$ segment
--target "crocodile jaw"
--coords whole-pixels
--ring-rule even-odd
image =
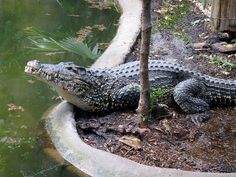
[[[54,79],[58,77],[59,70],[54,66],[49,64],[42,64],[37,60],[33,60],[28,62],[25,68],[25,72],[31,75],[36,76],[36,77],[48,82],[53,82]]]
[[[89,104],[81,99],[80,97],[70,93],[59,87],[55,87],[56,90],[58,94],[64,98],[66,100],[79,108],[85,111],[89,111],[93,110],[93,107],[89,106]]]
[[[41,80],[54,87],[57,91],[60,90],[60,94],[61,94],[65,95],[68,91],[67,88],[67,84],[71,79],[72,81],[72,78],[68,73],[66,78],[65,75],[61,74],[64,72],[61,72],[62,68],[58,63],[57,65],[51,64],[42,64],[37,60],[33,60],[28,62],[25,68],[25,73],[32,75]],[[64,92],[66,93],[63,93]]]

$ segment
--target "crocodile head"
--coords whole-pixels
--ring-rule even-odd
[[[65,99],[73,104],[77,105],[77,106],[87,110],[89,109],[87,103],[86,104],[82,98],[80,98],[80,97],[91,89],[91,87],[94,83],[93,81],[94,79],[91,74],[88,74],[86,68],[79,66],[76,65],[71,62],[62,62],[58,64],[42,64],[37,60],[33,60],[28,62],[25,68],[25,72],[38,78],[53,86],[59,94],[60,95]]]
[[[86,68],[79,66],[76,65],[72,62],[62,62],[58,64],[42,64],[37,60],[33,60],[28,62],[25,68],[25,72],[34,76],[54,86],[57,86],[65,89],[70,87],[70,83],[71,85],[73,81],[81,84],[86,84],[85,78],[86,79],[87,78],[86,69]]]

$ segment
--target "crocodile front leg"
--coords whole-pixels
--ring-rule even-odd
[[[183,111],[189,114],[188,117],[190,117],[192,121],[196,124],[198,124],[203,121],[208,119],[209,117],[208,113],[209,107],[209,106],[202,98],[206,89],[205,85],[201,82],[199,80],[195,79],[191,78],[193,79],[188,79],[183,81],[176,85],[174,89],[173,96],[175,101],[180,107]]]
[[[138,105],[140,94],[140,86],[137,84],[135,83],[131,83],[127,85],[118,89],[115,89],[111,94],[110,99],[111,97],[110,104],[110,108],[113,110],[132,109],[136,109],[138,106]]]

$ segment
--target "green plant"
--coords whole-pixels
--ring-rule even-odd
[[[164,0],[163,3],[164,4],[161,10],[162,12],[159,17],[158,20],[157,25],[157,29],[160,30],[165,29],[163,28],[175,29],[176,25],[180,20],[184,18],[186,14],[190,11],[190,2],[187,0],[172,1],[170,0]]]
[[[150,120],[150,118],[146,116],[142,115],[141,116],[140,118],[142,122],[145,122]]]
[[[154,117],[156,112],[157,106],[157,100],[161,100],[162,98],[166,98],[165,97],[171,90],[171,88],[155,88],[151,90],[150,96],[151,108],[150,113],[151,111],[151,116],[149,117],[142,115],[141,115],[140,119],[144,122],[151,121],[153,115]]]
[[[160,10],[160,14],[158,17],[157,21],[154,25],[153,28],[153,32],[160,31],[161,31],[164,29],[170,29],[174,31],[175,36],[182,38],[183,40],[187,42],[191,42],[191,38],[190,38],[182,27],[181,23],[180,22],[186,15],[190,10],[190,4],[189,0],[168,0],[164,0],[162,8]]]
[[[221,67],[227,68],[233,70],[231,69],[236,69],[236,64],[232,63],[223,57],[215,55],[201,55],[204,57],[208,59],[210,63],[216,64],[217,65]]]
[[[155,109],[155,108],[157,104],[157,98],[163,97],[170,92],[171,88],[156,88],[152,90],[151,91],[150,97],[151,103],[151,108],[154,109]]]
[[[28,48],[42,52],[68,52],[76,54],[82,59],[90,59],[94,60],[99,57],[100,53],[99,49],[98,49],[97,45],[92,48],[87,45],[86,43],[82,42],[80,42],[77,38],[73,37],[67,37],[64,39],[58,40],[54,39],[51,35],[37,29],[33,28],[29,28],[28,30],[27,28],[28,38],[31,42],[33,46]]]

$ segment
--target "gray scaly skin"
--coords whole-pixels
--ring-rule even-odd
[[[111,68],[99,69],[85,68],[74,64],[70,62],[55,64],[41,64],[38,60],[28,61],[25,72],[35,76],[43,80],[54,87],[58,93],[60,95],[66,100],[83,110],[91,112],[109,112],[117,110],[129,109],[133,109],[137,108],[140,94],[139,77],[139,62],[137,61],[124,64]],[[172,88],[171,95],[173,99],[179,106],[196,123],[200,122],[208,118],[209,105],[234,105],[236,102],[236,80],[227,80],[213,77],[190,70],[178,64],[159,60],[149,60],[149,77],[151,88]]]

